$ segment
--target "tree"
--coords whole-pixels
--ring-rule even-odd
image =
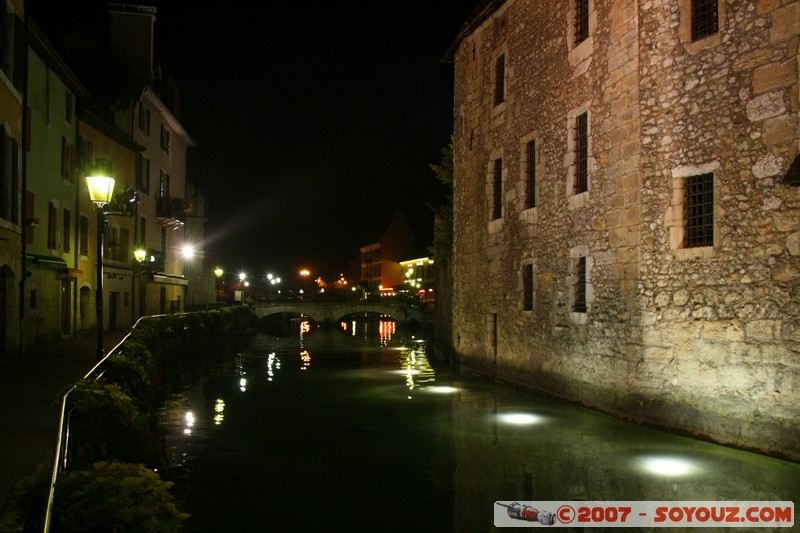
[[[453,241],[453,137],[451,136],[449,145],[441,149],[442,159],[440,164],[431,164],[430,167],[434,172],[438,181],[445,185],[446,191],[443,202],[432,207],[436,215],[436,219],[432,244],[429,249],[433,256],[435,261],[441,261],[449,256]]]

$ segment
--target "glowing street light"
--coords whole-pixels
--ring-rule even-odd
[[[97,341],[96,357],[97,361],[102,360],[104,354],[103,341],[103,236],[105,221],[103,208],[112,200],[115,180],[111,175],[111,161],[98,157],[93,167],[87,171],[86,180],[90,200],[95,204],[97,213],[97,236],[96,295]]]

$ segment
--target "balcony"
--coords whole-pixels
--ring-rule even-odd
[[[191,209],[191,205],[186,202],[184,198],[176,197],[171,198],[165,197],[157,198],[156,213],[158,219],[158,223],[170,228],[175,229],[184,225],[186,220],[187,214]]]

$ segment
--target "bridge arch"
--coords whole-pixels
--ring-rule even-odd
[[[318,323],[336,323],[341,319],[350,315],[356,315],[363,314],[377,317],[382,316],[393,319],[399,323],[414,321],[420,324],[425,322],[424,313],[418,309],[400,302],[303,302],[299,302],[255,303],[251,306],[252,315],[259,319],[272,315],[281,314],[289,314],[306,317]]]

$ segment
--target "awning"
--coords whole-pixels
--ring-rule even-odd
[[[161,274],[153,274],[152,280],[156,283],[168,284],[177,285],[188,286],[188,280],[185,278],[177,276],[173,276]]]
[[[57,257],[34,254],[26,254],[26,260],[30,263],[45,268],[52,268],[58,270],[67,270],[67,264],[65,260]]]

